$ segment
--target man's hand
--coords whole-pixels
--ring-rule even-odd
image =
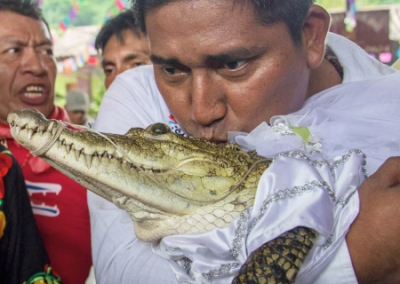
[[[354,269],[358,280],[360,284],[373,283],[400,283],[400,157],[392,157],[385,162],[377,171],[363,182],[359,190],[360,202],[360,211],[349,232],[346,237],[347,244],[349,249]]]

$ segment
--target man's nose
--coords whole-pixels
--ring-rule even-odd
[[[193,73],[192,91],[191,98],[191,102],[192,112],[191,110],[192,119],[199,124],[205,126],[209,126],[213,123],[221,119],[225,116],[226,112],[226,105],[224,101],[224,96],[223,91],[218,86],[218,82],[213,78],[212,74],[208,74],[206,71],[199,74]]]
[[[31,73],[35,75],[41,75],[45,73],[47,69],[45,63],[40,54],[33,50],[26,50],[23,55],[21,62],[21,68],[22,72],[27,73]]]

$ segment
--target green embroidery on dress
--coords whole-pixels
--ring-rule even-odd
[[[12,154],[9,150],[5,150],[0,153],[3,153],[7,154],[11,156],[12,156]]]
[[[22,284],[62,284],[62,283],[61,279],[52,273],[52,268],[46,265],[45,270],[45,272],[41,272],[37,273],[29,278],[30,279]]]
[[[297,136],[301,137],[304,143],[309,143],[309,139],[312,135],[308,128],[303,126],[298,127],[292,126],[290,126],[290,127]]]

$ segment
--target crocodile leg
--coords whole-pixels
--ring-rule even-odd
[[[286,283],[294,283],[298,272],[307,255],[311,249],[317,237],[317,233],[311,229],[303,227],[298,227],[283,234],[277,238],[263,245],[252,253],[248,258],[246,262],[241,268],[232,283],[235,284],[244,283],[248,284],[257,283]]]

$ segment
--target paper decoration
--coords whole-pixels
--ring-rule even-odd
[[[85,64],[86,63],[82,55],[83,54],[79,54],[81,55],[75,56],[74,60],[75,59],[76,64],[78,68],[82,68]]]
[[[72,4],[70,8],[68,10],[68,16],[66,17],[59,23],[59,27],[62,32],[65,32],[71,25],[74,20],[79,16],[79,12],[80,8],[78,3],[82,3],[86,0],[75,0]],[[109,19],[114,17],[124,10],[127,4],[128,4],[128,0],[115,0],[113,4],[109,9],[106,16],[105,17],[104,21],[108,21]],[[39,7],[43,4],[43,0],[35,0]],[[46,0],[49,1],[51,0]]]
[[[75,20],[77,18],[79,11],[79,6],[76,0],[68,10],[68,17],[65,17],[62,22],[59,23],[59,26],[62,32],[64,32],[71,26],[71,22]],[[84,2],[82,1],[84,0],[79,0],[80,3]],[[39,0],[42,1],[44,0]]]
[[[74,10],[77,14],[79,11],[79,7],[77,3],[75,2],[74,2],[72,7],[73,7]]]
[[[118,11],[122,11],[125,7],[125,4],[120,0],[116,0],[115,2],[115,6],[120,10]]]
[[[389,52],[382,52],[384,53],[380,53],[379,56],[379,60],[383,63],[387,63],[391,62],[392,58],[392,54]]]
[[[356,19],[356,9],[355,0],[347,0],[346,6],[347,6],[346,16],[344,20],[345,26],[345,28],[347,32],[353,32],[357,24]]]
[[[67,28],[64,22],[60,22],[59,25],[60,29],[63,31],[65,31]]]
[[[89,56],[88,64],[92,66],[97,66],[99,64],[99,60],[98,57],[92,56],[90,58]]]
[[[89,44],[94,46],[94,42],[90,42],[86,48],[77,56],[67,58],[58,64],[57,68],[60,73],[62,72],[69,73],[74,72],[81,68],[86,64],[93,66],[100,64],[98,58],[89,55]],[[59,30],[56,32],[64,33],[68,28],[72,26],[73,22],[79,15],[80,6],[78,6],[87,0],[75,0],[72,4],[68,9],[68,14],[59,23]],[[130,0],[115,0],[112,4],[108,10],[107,14],[104,19],[106,21],[114,17],[124,10]],[[40,6],[43,4],[43,0],[33,0]]]
[[[64,25],[68,28],[71,26],[71,22],[70,22],[69,18],[65,17],[63,20]]]
[[[75,7],[71,7],[69,10],[69,16],[72,21],[75,20],[76,16],[77,18],[77,13],[74,8]]]

